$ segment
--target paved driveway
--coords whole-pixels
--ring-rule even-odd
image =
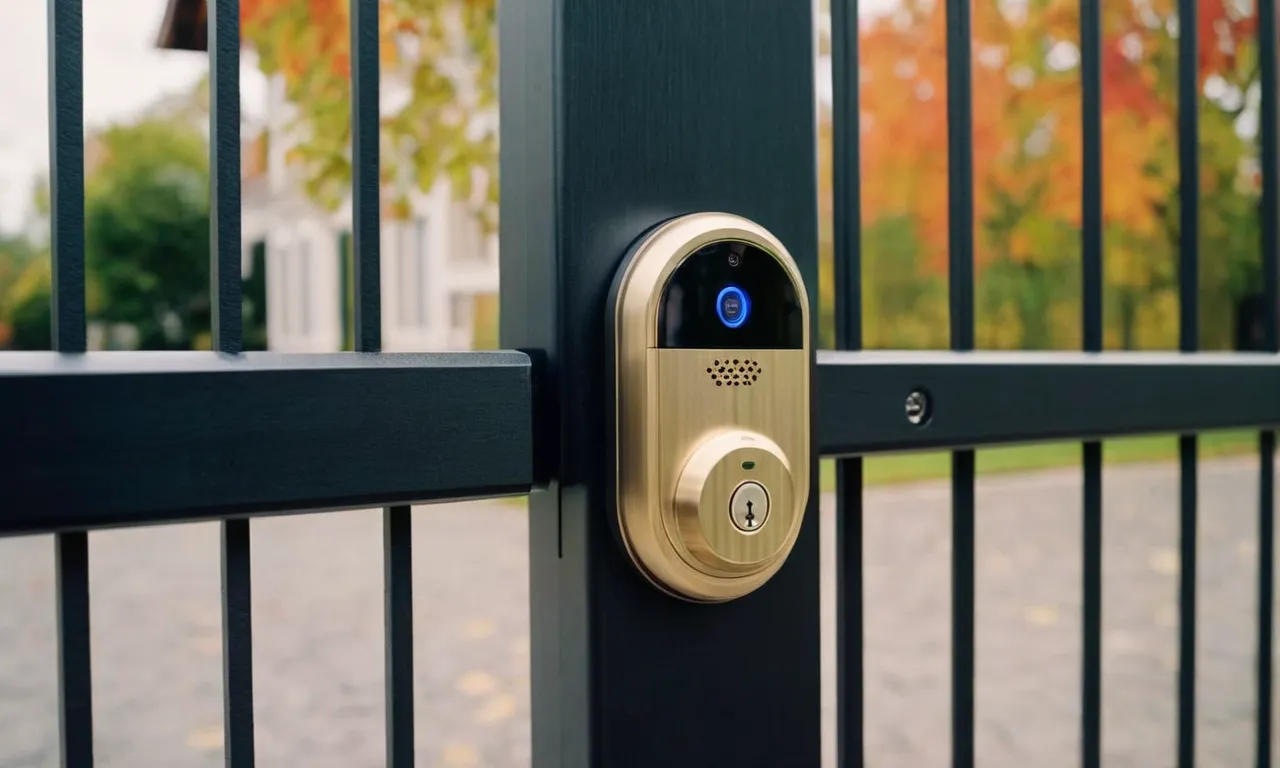
[[[383,716],[380,521],[377,511],[255,521],[255,627],[259,765],[346,768],[381,765]],[[217,526],[200,524],[97,533],[92,538],[95,697],[99,766],[220,766],[221,762]],[[1011,768],[1076,766],[1079,637],[1079,474],[1065,471],[981,480],[978,486],[978,764]],[[423,508],[415,528],[420,766],[523,766],[529,764],[526,527],[523,508],[508,503],[480,502]],[[911,768],[947,765],[949,486],[932,483],[871,491],[867,504],[868,728],[870,766]],[[1176,612],[1176,476],[1169,465],[1108,470],[1106,481],[1105,745],[1108,767],[1172,765]],[[1202,471],[1199,764],[1208,767],[1249,765],[1251,757],[1256,461],[1208,461]],[[52,549],[49,537],[0,540],[0,767],[57,766]],[[824,553],[825,584],[830,584],[833,559],[828,536]],[[824,537],[832,531],[832,502],[823,500]],[[833,633],[828,589],[824,631]],[[825,692],[828,716],[834,691]]]

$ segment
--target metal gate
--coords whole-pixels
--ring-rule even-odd
[[[604,308],[609,281],[628,244],[651,224],[681,213],[724,209],[761,221],[787,243],[810,285],[817,284],[812,13],[792,0],[528,0],[502,3],[502,293],[502,353],[380,354],[377,0],[352,0],[354,212],[357,353],[322,356],[241,352],[238,2],[211,0],[214,349],[208,353],[85,353],[81,0],[48,0],[55,352],[0,354],[0,533],[56,535],[62,764],[80,768],[93,764],[87,530],[103,527],[221,519],[226,763],[236,768],[254,765],[250,547],[253,515],[385,505],[387,764],[413,766],[410,503],[530,492],[530,529],[534,765],[539,766],[814,766],[819,764],[818,528],[811,514],[783,571],[756,594],[720,606],[690,605],[663,596],[636,576],[611,534]],[[1178,432],[1181,472],[1177,753],[1180,767],[1193,764],[1195,709],[1197,431],[1256,426],[1260,445],[1256,765],[1270,765],[1275,425],[1280,423],[1278,236],[1275,1],[1260,0],[1265,348],[1263,354],[1197,354],[1198,180],[1195,67],[1180,67],[1181,354],[1099,354],[1102,347],[1101,0],[1081,0],[1084,107],[1083,350],[1079,353],[974,353],[970,8],[947,1],[951,352],[909,354],[861,352],[857,0],[833,0],[838,347],[815,355],[814,439],[819,453],[838,460],[838,724],[840,765],[863,765],[862,458],[866,454],[927,448],[952,450],[952,763],[974,765],[974,448],[1068,438],[1084,440],[1082,764],[1096,767],[1101,754],[1101,438],[1144,433]],[[1197,25],[1186,24],[1179,42],[1183,62],[1196,60]],[[1177,0],[1180,18],[1195,17],[1196,0]]]

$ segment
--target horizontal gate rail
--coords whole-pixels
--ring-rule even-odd
[[[1160,433],[1183,433],[1232,428],[1263,428],[1280,425],[1280,356],[1263,353],[1230,354],[1019,352],[829,352],[819,352],[817,372],[818,442],[823,456],[853,456],[879,452],[961,448],[1070,439],[1086,439]],[[917,425],[907,417],[906,400],[913,392],[925,397],[925,420]]]
[[[19,403],[21,408],[0,408],[0,454],[7,457],[0,500],[0,535],[108,526],[170,522],[257,513],[343,508],[524,493],[532,482],[533,452],[531,363],[522,352],[487,352],[365,355],[356,353],[316,355],[250,353],[234,358],[199,352],[107,353],[70,356],[53,353],[0,354],[0,403]]]

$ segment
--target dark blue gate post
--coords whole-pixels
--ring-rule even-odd
[[[644,229],[668,217],[695,211],[724,211],[752,218],[774,232],[792,250],[816,298],[816,210],[813,30],[810,6],[790,0],[576,0],[526,0],[501,4],[502,338],[505,347],[546,350],[549,382],[538,414],[545,475],[556,479],[530,500],[534,766],[682,767],[687,766],[817,766],[820,752],[819,687],[818,525],[816,504],[811,503],[803,532],[784,569],[759,591],[743,599],[716,606],[686,604],[660,594],[633,571],[611,530],[608,364],[605,342],[606,291],[625,249]]]

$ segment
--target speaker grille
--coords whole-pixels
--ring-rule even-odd
[[[712,366],[707,368],[707,373],[716,386],[752,386],[759,378],[762,373],[760,362],[750,359],[738,358],[714,360]]]

